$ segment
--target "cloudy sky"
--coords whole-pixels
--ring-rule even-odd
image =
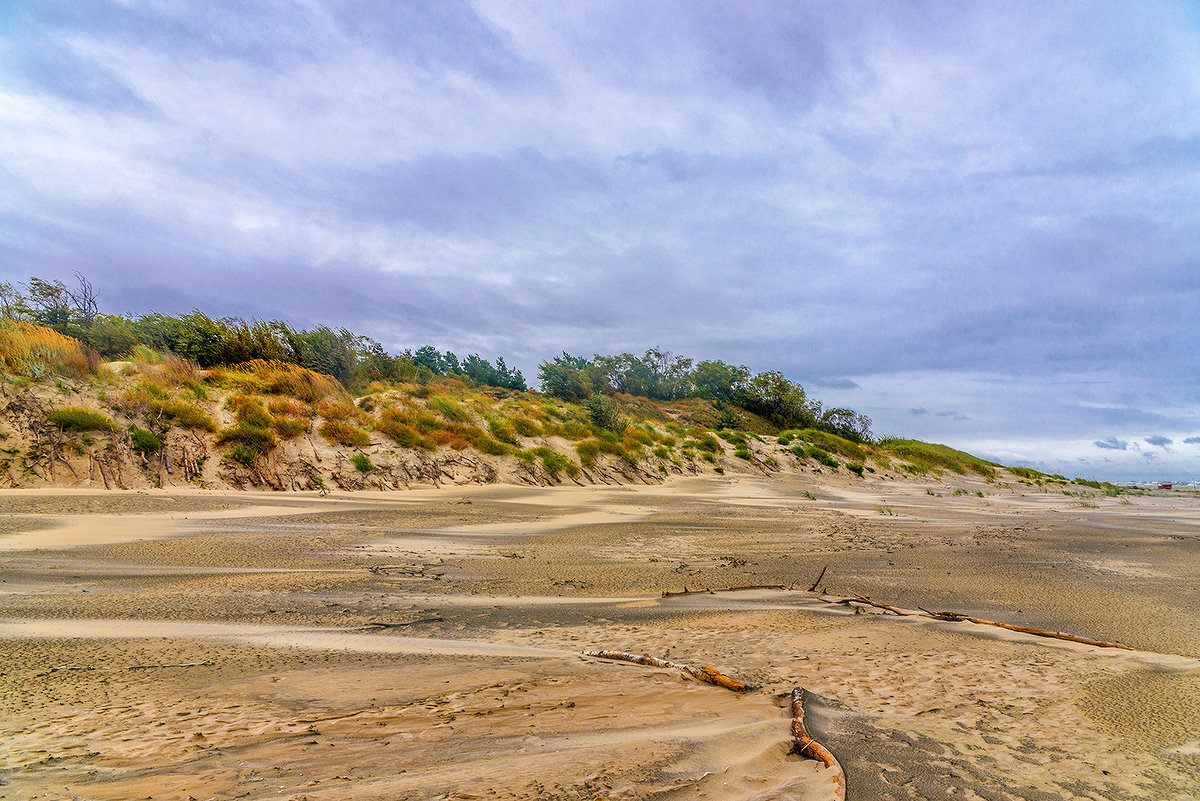
[[[110,312],[204,312],[349,326],[397,349],[424,344],[506,358],[527,373],[555,352],[640,351],[650,346],[783,371],[826,402],[866,410],[878,431],[938,440],[1002,460],[1099,478],[1200,477],[1200,7],[1196,3],[748,2],[308,1],[215,3],[0,0],[0,281],[87,274]]]

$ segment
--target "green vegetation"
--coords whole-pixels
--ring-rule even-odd
[[[886,453],[905,460],[919,472],[928,472],[932,470],[948,470],[955,473],[964,474],[969,470],[990,479],[996,475],[995,468],[1001,466],[994,463],[985,461],[969,454],[946,446],[905,439],[887,439],[880,443],[881,449]]]
[[[103,413],[92,409],[68,407],[51,412],[47,417],[47,421],[63,429],[79,432],[96,431],[110,431],[115,430],[116,426],[112,419]]]
[[[136,427],[132,427],[129,431],[133,448],[140,453],[145,454],[157,452],[163,447],[163,438],[154,432]]]
[[[357,471],[364,473],[368,473],[375,469],[375,466],[366,454],[356,453],[350,456],[350,461]]]
[[[89,283],[78,276],[79,288],[33,278],[20,291],[0,283],[0,364],[18,382],[43,384],[52,399],[90,391],[123,422],[135,451],[156,453],[172,428],[215,433],[228,461],[252,465],[280,442],[316,432],[333,445],[356,449],[369,445],[373,429],[401,448],[475,450],[486,455],[518,458],[555,478],[601,467],[607,457],[647,470],[696,469],[698,458],[720,472],[727,443],[734,458],[775,470],[779,448],[837,471],[841,463],[859,478],[876,470],[869,463],[915,474],[945,471],[995,477],[997,465],[948,447],[903,439],[873,440],[868,419],[848,409],[827,409],[779,372],[751,373],[746,367],[679,357],[662,350],[587,357],[564,354],[540,365],[543,394],[527,393],[519,372],[472,355],[463,360],[429,346],[392,355],[365,337],[321,327],[304,332],[277,321],[215,320],[198,311],[176,317],[154,314],[132,317],[101,314]],[[116,430],[116,423],[103,411],[64,407],[47,418],[67,431]],[[1067,484],[1066,478],[1014,467],[1011,474],[1027,482]],[[1112,485],[1076,479],[1074,484],[1116,492]],[[98,368],[100,355],[124,360]]]

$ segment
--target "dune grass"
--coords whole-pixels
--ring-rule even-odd
[[[38,379],[53,376],[72,378],[84,378],[94,373],[99,365],[99,357],[97,353],[77,340],[45,327],[22,321],[0,320],[0,364],[8,374]]]

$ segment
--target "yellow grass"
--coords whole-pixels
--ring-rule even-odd
[[[6,373],[37,378],[58,375],[74,378],[81,378],[94,373],[99,364],[98,354],[74,338],[68,337],[48,328],[25,322],[0,320],[0,363]]]

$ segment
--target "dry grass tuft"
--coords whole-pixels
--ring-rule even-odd
[[[26,322],[0,320],[0,363],[6,373],[34,378],[41,378],[51,375],[80,378],[93,374],[99,366],[99,357],[97,353],[77,340],[63,335],[51,329]]]

